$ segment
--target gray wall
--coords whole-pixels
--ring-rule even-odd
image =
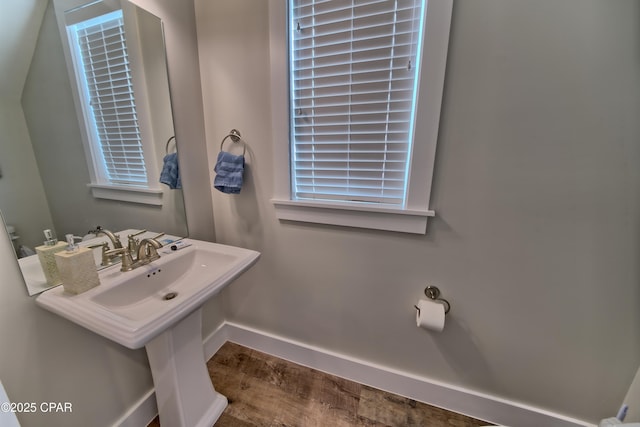
[[[36,245],[41,245],[44,240],[42,230],[53,227],[53,221],[47,201],[31,143],[23,110],[18,100],[0,99],[0,129],[2,133],[0,145],[0,171],[2,175],[0,179],[0,209],[3,213],[8,225],[12,225],[20,237],[16,245],[26,245],[32,248]]]
[[[640,363],[640,293],[639,284],[640,162],[640,4],[634,0],[607,2],[596,0],[485,1],[457,0],[455,4],[432,199],[436,215],[425,237],[277,221],[271,201],[273,187],[268,28],[267,1],[218,1],[196,0],[201,70],[211,165],[221,136],[235,126],[251,146],[246,186],[239,196],[213,194],[218,241],[261,250],[262,260],[224,293],[229,320],[392,368],[591,421],[616,414]],[[413,306],[427,284],[438,285],[453,307],[443,334],[432,334],[416,328]]]
[[[20,101],[20,97],[36,42],[46,3],[41,0],[26,0],[21,2],[12,2],[10,14],[8,4],[1,4],[0,9],[0,62],[0,144],[0,207],[8,224],[13,225],[21,239],[15,243],[29,245],[42,244],[43,238],[42,229],[53,227],[51,215],[44,192]]]

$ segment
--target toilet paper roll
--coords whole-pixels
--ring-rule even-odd
[[[420,299],[417,305],[416,320],[417,326],[426,329],[439,332],[443,330],[445,322],[445,309],[444,305],[436,301]]]

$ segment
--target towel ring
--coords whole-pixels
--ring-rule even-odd
[[[175,135],[169,138],[166,144],[166,146],[165,150],[166,154],[169,154],[169,145],[172,140],[175,140]],[[176,148],[177,146],[177,140],[176,142]]]
[[[241,139],[241,135],[239,131],[235,129],[232,129],[222,140],[220,147],[220,149],[222,152],[225,141],[229,138],[231,139],[233,143],[243,142],[243,157],[246,153],[246,143]]]

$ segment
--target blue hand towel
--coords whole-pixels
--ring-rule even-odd
[[[232,194],[239,194],[243,183],[244,161],[244,155],[235,155],[221,151],[218,155],[217,161],[214,170],[217,174],[214,180],[214,187],[223,193]]]
[[[177,153],[172,153],[165,156],[163,160],[164,164],[160,176],[160,182],[169,186],[170,189],[182,189],[181,180],[179,172],[178,161]]]

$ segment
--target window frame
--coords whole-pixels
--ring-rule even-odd
[[[272,104],[272,131],[274,144],[273,157],[275,181],[272,201],[278,219],[283,220],[420,234],[426,234],[428,218],[435,216],[435,212],[429,208],[444,82],[452,12],[453,0],[427,1],[421,69],[419,78],[414,135],[409,170],[406,202],[404,207],[379,206],[369,203],[335,202],[312,200],[292,200],[291,181],[289,119],[289,83],[288,2],[284,0],[269,0],[271,96]]]
[[[118,183],[113,183],[107,180],[103,165],[98,161],[101,156],[100,147],[95,147],[97,142],[92,135],[92,125],[87,122],[89,114],[88,106],[85,98],[82,94],[84,88],[77,77],[79,64],[74,58],[76,49],[71,47],[72,39],[69,35],[67,27],[66,12],[82,7],[86,4],[86,0],[54,0],[54,7],[64,52],[70,84],[87,164],[89,171],[91,182],[87,184],[94,198],[161,206],[164,192],[159,182],[159,171],[155,160],[157,156],[152,141],[154,140],[150,117],[148,111],[145,80],[137,35],[137,31],[130,30],[137,25],[135,14],[127,13],[127,7],[131,10],[131,6],[126,3],[120,5],[123,12],[125,29],[127,36],[126,42],[131,70],[138,125],[141,136],[143,154],[147,176],[147,185],[133,185]],[[89,15],[99,16],[101,12],[93,14],[90,10]],[[93,4],[88,7],[106,7]]]

